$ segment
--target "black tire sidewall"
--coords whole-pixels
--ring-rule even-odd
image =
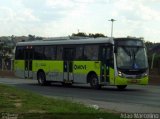
[[[38,73],[38,83],[41,85],[45,85],[46,84],[46,80],[45,75],[43,72],[39,72],[41,73]]]
[[[101,87],[98,82],[98,78],[96,74],[92,74],[90,78],[90,86],[95,89],[100,89]]]

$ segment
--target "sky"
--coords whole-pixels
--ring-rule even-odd
[[[37,36],[46,37],[56,37],[72,35],[72,33],[84,32],[88,34],[89,33],[101,33],[107,36],[111,37],[111,23],[110,19],[114,19],[116,20],[113,24],[113,37],[125,37],[129,36],[136,37],[143,37],[145,41],[156,42],[160,42],[160,0],[0,0],[0,36],[12,36],[10,35],[19,36],[28,36],[29,34]]]

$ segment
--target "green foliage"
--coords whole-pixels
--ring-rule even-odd
[[[12,54],[13,47],[6,44],[8,43],[4,42],[1,44],[0,45],[0,51],[2,58],[5,58],[3,59],[8,58],[8,54]]]
[[[160,55],[159,54],[155,54],[154,60],[153,63],[153,68],[158,68],[160,71]],[[148,56],[149,69],[150,68],[151,68],[152,59],[152,55],[150,56]]]
[[[157,48],[156,50],[154,49],[156,45],[157,47],[159,44],[160,43],[155,43],[148,41],[145,42],[145,43],[147,51],[148,58],[149,68],[151,68],[152,61],[153,55],[154,53],[155,55],[153,63],[153,68],[157,68],[160,69],[160,55],[159,51],[160,49]]]
[[[84,37],[88,37],[88,35],[86,33],[80,32],[76,34],[74,33],[73,32],[72,36],[77,36]]]
[[[97,33],[93,34],[94,33],[89,33],[87,36],[87,34],[83,32],[78,32],[80,33],[75,34],[77,33],[73,33],[72,36],[86,37],[90,37],[94,38],[101,37],[105,37],[105,35],[101,33]]]
[[[90,32],[89,37],[95,37],[93,38],[101,37],[105,37],[104,34],[99,33],[93,34],[92,35]]]

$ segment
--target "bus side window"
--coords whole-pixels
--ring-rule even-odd
[[[84,47],[84,57],[85,57],[89,60],[98,60],[98,49],[99,49],[98,45],[87,45],[85,46]]]
[[[55,57],[56,53],[56,49],[55,46],[45,46],[44,53],[45,59],[50,60],[55,60],[56,56]]]
[[[62,60],[62,56],[63,52],[62,54],[63,50],[63,47],[61,46],[57,46],[57,54],[56,52],[57,56],[57,60]]]
[[[115,67],[113,66],[114,64],[113,54],[113,50],[112,46],[108,46],[106,50],[106,60],[110,63],[108,64],[112,67]]]
[[[19,60],[20,58],[21,60],[24,59],[24,47],[22,46],[18,46],[16,49],[15,59]]]
[[[39,60],[43,60],[45,58],[44,53],[44,47],[42,46],[35,46],[34,51],[34,59]]]
[[[64,48],[63,57],[64,60],[74,60],[75,58],[76,51],[75,48]]]
[[[84,49],[82,45],[78,45],[80,46],[76,46],[76,52],[75,59],[78,60],[83,60],[84,59],[83,54],[83,50],[84,52],[83,48]]]

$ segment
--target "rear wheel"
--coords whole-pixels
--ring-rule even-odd
[[[119,90],[123,90],[128,86],[126,85],[117,85],[117,87]]]
[[[95,89],[101,89],[101,85],[99,85],[98,80],[98,78],[96,74],[92,74],[90,77],[90,86]]]
[[[39,72],[37,78],[39,84],[42,85],[46,85],[47,84],[46,79],[44,72]]]

